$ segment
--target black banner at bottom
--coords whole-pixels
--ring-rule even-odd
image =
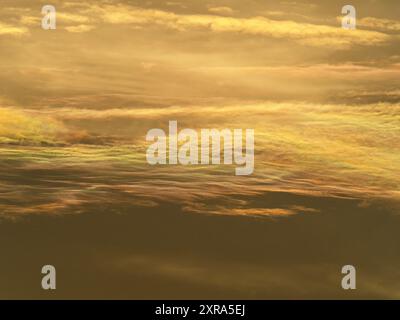
[[[185,300],[145,301],[138,300],[132,301],[103,300],[93,301],[86,300],[76,301],[71,300],[35,301],[0,301],[0,307],[3,313],[8,309],[13,315],[26,314],[31,316],[37,314],[41,317],[55,319],[61,316],[65,317],[88,316],[92,317],[98,315],[112,319],[146,319],[159,320],[169,319],[174,320],[189,319],[266,319],[271,316],[297,316],[302,315],[320,317],[328,316],[337,318],[353,316],[359,316],[363,313],[381,318],[386,312],[392,313],[400,307],[399,301],[375,301],[371,300],[341,301],[336,300],[328,301],[313,301],[309,300],[301,301],[251,301],[247,300],[223,301],[189,301]]]

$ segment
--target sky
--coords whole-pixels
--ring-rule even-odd
[[[268,241],[278,241],[278,229],[287,237],[283,245],[289,256],[300,249],[291,246],[295,234],[322,250],[316,243],[322,238],[327,248],[336,240],[329,226],[345,224],[347,213],[352,226],[358,228],[358,215],[374,216],[359,223],[369,228],[375,224],[375,214],[382,211],[382,225],[398,226],[399,221],[393,217],[400,208],[400,50],[400,13],[398,0],[353,0],[357,15],[357,30],[341,29],[343,1],[334,0],[274,1],[240,0],[196,1],[124,1],[120,0],[84,1],[51,1],[57,12],[56,30],[43,30],[41,8],[50,1],[2,0],[0,14],[0,147],[2,178],[0,182],[0,217],[6,221],[29,219],[33,216],[97,215],[103,205],[111,222],[115,214],[144,213],[160,217],[163,212],[177,222],[176,214],[247,219],[247,245],[253,245],[252,231],[265,241],[261,224],[277,220],[284,226],[266,228],[272,232]],[[255,172],[249,177],[235,177],[234,166],[149,166],[146,162],[146,133],[153,128],[167,129],[169,120],[178,120],[178,129],[227,128],[255,129]],[[184,262],[177,239],[170,240],[168,263],[151,272],[166,277],[178,277],[184,283],[202,283],[208,265],[195,269],[196,257]],[[97,264],[124,270],[130,263],[144,273],[145,266],[160,263],[165,257],[151,244],[133,257],[126,254],[130,246],[118,242]],[[221,298],[234,287],[240,297],[246,297],[246,288],[252,287],[252,297],[269,297],[271,293],[257,287],[258,276],[249,275],[242,283],[237,277],[249,266],[241,261],[222,283]],[[353,237],[387,248],[382,259],[392,265],[400,262],[388,254],[395,251],[397,238],[360,231]],[[334,270],[339,256],[312,252],[296,265],[297,272],[319,273],[310,260]],[[383,288],[378,276],[369,274],[370,283],[362,294],[369,297],[399,297],[398,287]],[[291,272],[278,249],[271,249],[277,260],[271,268],[283,277]],[[317,284],[309,292],[300,290],[299,297],[310,297],[321,291],[327,297],[337,297],[338,293]],[[235,221],[203,223],[216,232],[224,231],[224,223],[232,227],[228,234],[241,229]],[[216,280],[232,257],[231,251],[219,266],[212,263]],[[265,260],[256,260],[254,248],[254,266],[257,274],[265,274]],[[289,280],[279,291],[279,297],[293,297]],[[357,244],[353,244],[359,252],[359,261],[371,262],[372,258]],[[206,240],[202,248],[193,238],[191,243],[202,255],[210,244]],[[298,230],[313,230],[314,222],[319,231],[304,235]],[[284,229],[285,222],[298,226],[297,231]],[[178,298],[186,289],[196,297],[191,286],[175,293]],[[193,228],[192,223],[182,218],[182,227]],[[146,217],[137,222],[147,227],[151,224]],[[214,292],[211,284],[203,293]],[[272,279],[265,285],[278,286]],[[85,239],[83,230],[78,239]],[[386,275],[383,282],[391,283]],[[75,293],[72,288],[65,296]]]
[[[398,102],[399,42],[399,20],[396,1],[357,1],[353,3],[357,10],[357,29],[352,31],[340,29],[341,1],[309,1],[301,2],[277,1],[269,4],[262,1],[188,1],[182,2],[148,1],[89,1],[81,2],[65,1],[53,2],[58,12],[56,30],[49,32],[41,29],[41,5],[48,2],[32,1],[6,1],[2,2],[0,31],[2,71],[2,105],[25,108],[54,109],[62,107],[101,109],[130,107],[183,105],[199,103],[229,103],[259,100],[288,101],[366,103],[383,101]]]

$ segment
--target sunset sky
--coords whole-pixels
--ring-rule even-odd
[[[357,30],[341,29],[343,1],[334,0],[272,1],[248,0],[125,1],[121,0],[75,1],[1,0],[0,15],[0,215],[2,232],[29,245],[27,233],[33,235],[56,216],[59,230],[72,227],[62,219],[74,219],[74,225],[90,225],[86,219],[93,219],[94,236],[110,222],[119,221],[109,235],[119,239],[108,246],[101,241],[87,243],[90,230],[81,229],[74,242],[86,244],[76,259],[96,266],[99,275],[114,271],[157,276],[167,283],[162,289],[152,284],[161,297],[208,297],[212,291],[216,297],[275,298],[343,297],[334,284],[342,265],[353,257],[364,267],[366,283],[359,292],[361,297],[400,298],[400,287],[391,281],[395,274],[399,277],[398,237],[400,200],[400,5],[398,0],[354,0],[350,3],[357,9]],[[151,166],[146,163],[146,133],[153,128],[167,129],[169,120],[177,120],[179,128],[255,129],[255,171],[250,177],[234,176],[234,166]],[[163,252],[157,243],[144,241],[147,235],[129,237],[128,225],[153,229],[151,216],[163,221],[165,228],[205,229],[216,237],[201,233],[184,248],[178,230],[174,239],[152,230],[153,238],[167,241]],[[110,297],[141,298],[140,293],[106,284],[103,294],[79,287],[81,297]],[[57,30],[43,30],[41,8],[47,4],[53,4],[57,11]],[[0,297],[44,297],[34,289],[28,293],[4,280],[10,287],[9,294],[0,288]],[[18,250],[7,247],[10,265],[3,267],[2,278],[22,257],[15,257]],[[234,257],[228,246],[231,241],[241,243],[241,248],[250,252],[244,257]],[[54,246],[44,257],[66,263]],[[209,257],[206,248],[216,245],[220,260]],[[145,297],[159,297],[142,283],[141,291]],[[60,231],[56,242],[64,246],[71,240]],[[75,289],[69,286],[59,297],[76,297]],[[267,246],[272,257],[265,260],[260,252]],[[221,247],[213,243],[225,229]],[[186,261],[182,253],[191,248],[195,251]],[[93,260],[87,260],[84,250],[95,252]],[[325,266],[328,274],[326,285],[321,283]],[[304,241],[304,246],[296,246],[295,241]],[[371,257],[364,246],[376,253]],[[119,238],[126,231],[126,242]],[[77,266],[73,273],[84,272]],[[93,276],[97,288],[102,287]],[[302,285],[311,280],[307,289]],[[371,231],[378,224],[379,231]]]

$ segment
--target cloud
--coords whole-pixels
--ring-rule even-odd
[[[30,145],[53,144],[61,143],[60,142],[59,136],[67,131],[66,130],[61,123],[47,116],[39,116],[37,115],[33,117],[30,115],[21,111],[13,110],[9,108],[0,108],[0,143]]]
[[[359,44],[374,45],[385,43],[392,36],[366,30],[349,31],[333,26],[268,19],[248,12],[234,12],[241,18],[201,14],[176,13],[157,9],[147,9],[124,5],[101,5],[92,3],[81,3],[78,10],[71,5],[60,13],[60,33],[44,33],[38,25],[28,42],[9,41],[2,52],[4,66],[0,72],[3,86],[3,104],[14,107],[0,109],[0,140],[5,143],[24,145],[20,153],[14,151],[7,159],[19,163],[23,159],[24,168],[67,170],[72,167],[90,178],[83,188],[82,181],[70,181],[78,197],[93,202],[114,196],[123,202],[150,203],[174,202],[189,212],[277,217],[306,212],[314,208],[252,201],[269,192],[283,192],[313,196],[399,199],[397,154],[399,130],[398,82],[400,69],[392,42],[383,47],[369,48],[367,58],[362,47],[334,56],[331,49]],[[149,169],[143,157],[146,147],[144,137],[149,128],[164,128],[170,119],[177,119],[180,128],[256,128],[256,174],[245,181],[232,179],[233,167],[163,167]],[[68,33],[88,31],[105,24],[101,31],[77,37]],[[53,36],[74,49],[67,52],[51,40]],[[340,105],[321,101],[330,95],[335,103],[342,97]],[[351,102],[361,98],[374,103],[360,105]],[[319,48],[301,48],[295,43],[309,43]],[[30,148],[42,144],[53,146],[39,151]],[[39,212],[51,207],[57,212],[57,206],[35,206]],[[45,189],[37,198],[46,198],[52,192]],[[36,23],[37,19],[25,18],[25,25]],[[54,186],[63,195],[63,187]],[[97,179],[96,172],[105,174]],[[31,190],[21,190],[23,196]],[[107,44],[114,39],[112,48]],[[273,39],[293,42],[282,43]]]
[[[24,155],[24,150],[6,157],[11,161],[24,160],[27,167],[41,167],[44,161],[46,167],[57,164],[57,170],[68,170],[74,168],[85,171],[79,177],[90,176],[83,187],[81,179],[71,181],[74,190],[82,190],[81,196],[90,202],[109,194],[120,202],[131,201],[179,204],[185,212],[239,215],[247,214],[257,217],[277,217],[302,213],[315,212],[315,208],[294,203],[270,203],[261,201],[262,196],[271,192],[283,192],[294,195],[353,198],[358,199],[400,199],[400,194],[397,190],[399,170],[397,156],[400,114],[398,105],[382,104],[360,105],[330,105],[291,103],[253,103],[227,106],[219,105],[205,107],[193,106],[182,107],[96,110],[84,110],[77,108],[44,109],[24,111],[31,116],[24,121],[18,120],[20,127],[10,124],[8,134],[2,136],[35,134],[33,141],[40,141],[43,118],[67,123],[69,129],[64,136],[64,141],[70,140],[69,147],[40,150],[33,158],[31,150]],[[145,134],[150,128],[166,128],[169,119],[178,119],[178,128],[254,128],[256,133],[255,174],[243,180],[234,176],[234,166],[164,166],[148,167],[145,158],[146,149]],[[82,125],[86,120],[90,124],[87,128],[106,123],[116,132],[127,126],[128,130],[124,135],[132,140],[125,141],[116,139],[108,148],[92,139],[93,146],[72,145],[77,124]],[[90,134],[86,137],[75,137],[75,143],[83,143],[96,136]],[[18,116],[5,114],[3,124]],[[59,135],[46,131],[46,137]],[[96,171],[102,173],[97,179]],[[125,168],[136,168],[132,172]]]
[[[29,31],[27,28],[23,27],[19,27],[4,23],[0,22],[0,35],[5,35],[20,36],[29,33]]]
[[[248,35],[264,37],[275,39],[288,39],[304,45],[322,47],[329,46],[337,49],[350,47],[356,45],[374,46],[386,43],[392,39],[390,35],[377,31],[398,31],[400,27],[398,20],[380,19],[369,17],[358,20],[358,25],[371,28],[376,30],[343,30],[338,22],[337,26],[312,23],[297,22],[292,20],[276,20],[260,16],[244,17],[228,17],[234,13],[233,9],[227,6],[211,6],[207,9],[211,14],[180,14],[159,9],[142,8],[119,3],[115,4],[102,4],[86,3],[80,5],[80,14],[74,13],[68,11],[72,6],[64,6],[64,10],[57,12],[57,17],[62,23],[79,25],[68,25],[66,29],[71,32],[85,32],[93,29],[102,23],[119,24],[132,24],[136,26],[157,26],[176,30],[182,32],[201,30],[216,33],[232,33],[240,35]],[[27,29],[4,24],[0,25],[0,34],[21,34],[26,33]],[[24,25],[32,25],[37,22],[37,16],[26,14],[20,19]],[[270,16],[280,15],[282,11],[270,10]]]
[[[65,27],[66,30],[73,33],[78,33],[87,32],[92,30],[96,27],[92,25],[90,25],[80,24],[82,25],[72,26]]]
[[[156,25],[181,31],[202,30],[218,33],[228,33],[245,34],[280,39],[290,39],[307,45],[318,46],[327,46],[339,48],[355,45],[365,45],[370,46],[383,44],[389,40],[390,36],[380,32],[363,30],[344,30],[338,25],[337,27],[291,21],[283,21],[260,17],[243,18],[223,17],[212,15],[196,15],[178,14],[161,10],[147,9],[123,5],[108,5],[104,6],[92,6],[89,10],[92,14],[101,17],[104,22],[114,24],[141,24]]]
[[[233,9],[229,7],[224,6],[222,7],[210,7],[209,6],[208,11],[214,14],[227,15],[231,15],[235,12],[234,11]]]
[[[204,213],[220,215],[246,216],[253,217],[282,217],[289,216],[302,213],[314,212],[318,212],[318,210],[313,208],[308,208],[300,206],[290,206],[287,208],[256,208],[246,205],[245,205],[234,207],[230,207],[228,203],[225,204],[225,206],[219,205],[214,208],[210,205],[206,205],[205,203],[191,203],[186,205],[183,209],[183,211],[194,213]],[[244,200],[242,204],[247,204]]]
[[[39,26],[41,21],[40,17],[31,16],[27,15],[23,15],[20,19],[20,23],[24,25],[31,26]]]
[[[90,21],[91,20],[90,17],[84,15],[74,14],[66,12],[57,12],[57,19],[58,19],[64,22],[73,23],[86,23]]]
[[[364,17],[366,18],[359,19],[357,22],[357,26],[359,26],[371,28],[384,31],[400,31],[400,21],[387,19],[382,19],[371,17]]]

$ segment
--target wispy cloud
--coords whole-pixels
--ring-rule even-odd
[[[193,30],[197,29],[215,32],[246,34],[280,39],[284,38],[293,40],[305,44],[319,46],[324,46],[328,45],[337,47],[355,45],[378,45],[388,41],[390,37],[383,33],[373,31],[357,30],[351,32],[341,29],[339,25],[335,27],[324,25],[320,25],[290,21],[280,21],[262,17],[242,18],[224,17],[212,15],[193,15],[177,14],[170,12],[159,10],[138,8],[124,5],[116,6],[93,6],[87,10],[95,12],[106,22],[114,24],[144,24],[157,25],[181,31]]]
[[[62,140],[61,135],[67,131],[61,123],[49,117],[36,115],[33,118],[26,113],[8,108],[0,108],[0,143],[15,144],[27,145],[32,144],[36,145],[45,144],[54,144]]]
[[[357,21],[357,25],[363,27],[368,27],[376,30],[389,31],[400,31],[400,21],[387,19],[383,19],[371,17],[367,17],[360,19]]]
[[[124,4],[111,4],[101,5],[88,3],[82,6],[81,14],[64,11],[59,12],[57,16],[61,23],[67,24],[66,30],[88,31],[103,23],[116,24],[131,24],[137,26],[156,26],[171,29],[182,32],[201,30],[216,33],[231,33],[239,35],[248,35],[264,37],[275,39],[288,39],[306,45],[321,47],[326,46],[338,48],[344,48],[356,45],[374,46],[383,44],[390,40],[390,36],[377,30],[398,30],[396,22],[388,20],[381,20],[373,18],[365,18],[359,21],[359,25],[372,27],[376,30],[356,30],[350,31],[341,29],[339,22],[337,26],[299,22],[291,20],[275,20],[260,16],[255,16],[246,18],[240,17],[228,17],[235,12],[232,8],[225,6],[208,7],[208,11],[213,14],[185,14],[162,10],[137,7]],[[31,22],[34,17],[25,16],[22,21]],[[81,27],[85,25],[91,27]]]
[[[234,14],[234,10],[232,8],[224,6],[220,7],[209,6],[208,11],[214,14],[226,15],[230,15]]]
[[[42,119],[52,119],[57,123],[66,123],[69,130],[59,132],[61,125],[52,135],[64,140],[65,147],[32,148],[28,146],[11,152],[2,148],[3,158],[10,163],[19,163],[10,179],[3,175],[4,190],[16,190],[7,185],[40,170],[49,170],[34,183],[43,184],[43,193],[37,187],[32,204],[53,194],[51,202],[57,203],[65,188],[73,193],[72,201],[63,203],[60,210],[68,206],[70,212],[82,210],[81,204],[96,203],[101,200],[135,203],[139,206],[172,203],[180,205],[183,211],[212,214],[249,215],[257,217],[282,217],[295,214],[316,212],[316,208],[289,202],[281,203],[260,202],[260,197],[272,192],[313,197],[342,197],[362,200],[385,199],[399,203],[400,197],[398,190],[399,163],[399,105],[393,104],[349,105],[331,105],[259,103],[255,104],[226,106],[220,105],[206,107],[190,106],[183,107],[94,110],[84,110],[77,108],[25,110],[25,116],[16,122],[23,127],[8,126],[10,130],[2,135],[25,141],[24,137],[33,134],[34,141],[41,141],[41,136],[48,133]],[[255,173],[250,177],[241,180],[233,175],[233,168],[229,166],[164,166],[152,167],[147,164],[145,158],[146,143],[144,137],[149,128],[165,128],[168,119],[177,119],[179,128],[254,128],[256,133]],[[127,126],[121,140],[117,139],[107,147],[90,138],[90,128],[97,123],[111,123],[120,130]],[[85,141],[92,141],[84,146],[85,139],[76,137],[77,126],[81,127],[86,121],[89,134]],[[65,184],[67,174],[62,176],[62,183],[55,172],[67,172],[72,169],[80,173]],[[36,208],[42,210],[58,207],[50,204]],[[29,191],[22,188],[16,197],[22,201],[19,197]],[[19,211],[14,208],[3,207],[4,211]],[[27,211],[21,202],[22,213]],[[6,113],[2,119],[11,119]]]
[[[27,28],[19,26],[9,24],[0,22],[0,35],[4,35],[19,36],[30,33],[29,32],[29,30]]]
[[[92,25],[90,25],[80,24],[82,25],[72,26],[65,27],[66,30],[70,32],[77,33],[87,32],[92,30],[96,27]]]

